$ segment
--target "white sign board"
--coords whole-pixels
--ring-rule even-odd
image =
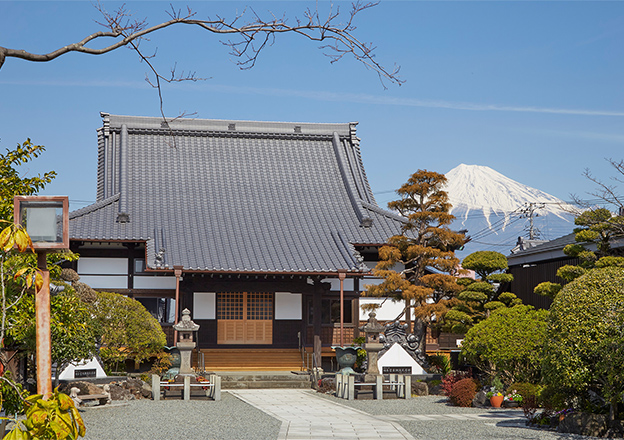
[[[95,358],[84,360],[77,363],[71,363],[59,373],[59,380],[73,381],[85,378],[103,378],[107,377],[100,362]]]
[[[381,373],[384,367],[411,367],[412,374],[426,374],[426,372],[399,343],[394,343],[389,350],[379,357],[378,362],[378,368]]]

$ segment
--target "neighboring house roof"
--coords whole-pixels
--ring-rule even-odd
[[[525,249],[511,252],[513,253],[507,257],[509,266],[521,265],[553,260],[570,257],[563,252],[564,247],[570,244],[577,243],[575,239],[575,234],[573,233]],[[610,244],[611,248],[621,250],[624,246],[624,237],[615,237],[610,240]],[[596,251],[597,247],[596,243],[582,243],[588,250]]]
[[[364,171],[354,123],[326,124],[179,119],[167,124],[160,118],[109,115],[103,112],[103,127],[98,130],[98,157],[97,202],[70,214],[70,235],[73,240],[114,241],[146,241],[147,265],[153,269],[170,269],[180,264],[187,270],[219,272],[328,273],[340,270],[359,271],[365,269],[353,245],[384,244],[390,236],[400,233],[402,218],[377,206]]]
[[[512,254],[507,257],[509,266],[534,263],[535,262],[569,257],[563,253],[563,249],[566,245],[575,243],[575,234],[572,233],[553,240],[544,242],[538,244],[528,245],[521,249],[518,246],[512,250]]]

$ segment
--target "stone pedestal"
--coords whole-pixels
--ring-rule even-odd
[[[177,347],[180,351],[180,364],[179,375],[187,375],[196,376],[191,366],[191,359],[192,351],[196,346],[196,342],[189,342],[181,341],[177,343]]]
[[[367,353],[367,369],[365,377],[365,382],[375,382],[376,378],[380,373],[378,366],[378,352],[383,348],[383,344],[374,342],[366,342],[363,347]]]

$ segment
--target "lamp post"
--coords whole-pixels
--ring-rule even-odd
[[[36,321],[36,353],[37,375],[37,393],[46,396],[52,393],[51,368],[50,292],[50,281],[46,258],[47,252],[68,249],[69,245],[68,223],[69,219],[68,212],[68,196],[14,196],[14,219],[15,223],[25,228],[33,243],[33,247],[37,254],[37,265],[43,279],[42,287],[36,293],[35,299]]]

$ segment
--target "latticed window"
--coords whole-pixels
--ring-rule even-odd
[[[247,293],[247,320],[271,320],[273,317],[273,294],[264,292],[265,293]]]
[[[217,319],[232,320],[243,320],[244,298],[245,294],[241,292],[237,293],[221,293],[218,295],[217,308]]]

